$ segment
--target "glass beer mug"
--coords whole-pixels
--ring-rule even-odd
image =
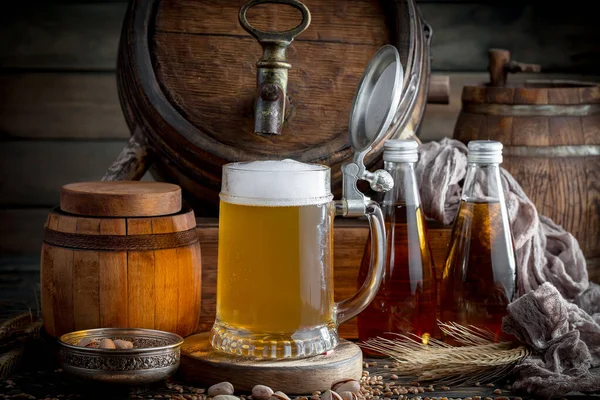
[[[372,270],[370,279],[355,296],[338,304],[334,303],[333,282],[333,220],[337,205],[330,191],[330,168],[325,166],[284,160],[229,164],[224,166],[222,184],[220,210],[217,297],[217,315],[211,336],[211,342],[215,348],[233,354],[262,358],[282,358],[307,356],[322,353],[335,347],[338,341],[337,325],[353,317],[369,303],[381,274],[379,270]],[[367,204],[366,214],[372,222],[377,254],[375,266],[380,269],[384,241],[381,235],[384,229],[379,208],[375,202]]]
[[[344,197],[334,201],[330,186],[330,167],[317,164],[309,164],[287,159],[233,163],[223,166],[219,223],[217,302],[216,319],[210,334],[211,345],[219,351],[255,359],[298,358],[321,354],[334,348],[339,341],[337,326],[354,317],[368,305],[377,292],[383,275],[386,240],[382,213],[377,203],[364,196],[356,187],[358,179],[368,180],[375,191],[387,191],[393,186],[393,179],[384,169],[369,173],[363,164],[364,155],[372,149],[372,144],[391,125],[393,113],[382,113],[365,123],[363,110],[368,110],[369,98],[356,96],[350,126],[351,145],[356,150],[353,161],[343,166]],[[333,267],[333,220],[336,215],[351,217],[366,216],[369,222],[373,246],[370,270],[362,287],[350,298],[338,303],[334,302]],[[370,84],[391,67],[395,73],[400,65],[396,49],[385,46],[370,63],[379,66],[380,72],[363,81]],[[395,109],[399,102],[399,93],[384,85],[385,93],[379,93],[379,107],[382,95],[390,97],[388,107]],[[357,111],[356,104],[362,102],[363,115]]]

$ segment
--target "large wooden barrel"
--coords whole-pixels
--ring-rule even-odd
[[[600,258],[600,86],[594,83],[578,82],[530,80],[518,85],[498,87],[483,85],[463,87],[462,108],[455,127],[454,137],[464,143],[476,139],[492,139],[504,143],[504,161],[502,165],[513,175],[536,206],[539,214],[549,217],[577,238],[587,259]]]
[[[287,86],[288,105],[281,135],[262,135],[254,133],[254,105],[257,94],[257,62],[263,53],[260,44],[239,25],[238,14],[246,0],[163,0],[131,1],[124,21],[118,59],[118,83],[121,102],[130,130],[147,141],[153,161],[152,170],[155,178],[179,184],[184,190],[184,196],[194,208],[198,216],[215,216],[217,211],[222,167],[226,162],[290,157],[300,161],[322,163],[332,167],[332,189],[337,196],[341,194],[341,164],[350,160],[352,153],[349,141],[348,124],[353,97],[368,61],[383,44],[393,44],[399,51],[404,69],[404,99],[398,108],[395,123],[383,138],[411,136],[417,130],[425,106],[430,70],[429,42],[431,33],[412,0],[397,1],[387,0],[304,0],[312,16],[310,26],[292,42],[287,51],[287,59],[291,65]],[[263,30],[284,30],[297,25],[299,18],[292,7],[270,4],[252,7],[247,13],[252,24]],[[383,144],[381,140],[367,157],[366,164],[371,167],[380,160]]]
[[[200,248],[193,209],[181,208],[181,190],[175,185],[156,182],[92,182],[66,185],[61,193],[61,204],[48,215],[41,259],[41,296],[43,321],[46,332],[55,337],[76,330],[113,327],[158,329],[186,336],[196,331],[199,322],[201,299],[201,277]]]

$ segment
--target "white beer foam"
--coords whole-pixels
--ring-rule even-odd
[[[330,168],[324,165],[304,163],[289,159],[282,160],[270,160],[228,164],[223,167],[222,186],[220,196],[221,200],[233,204],[263,206],[299,206],[329,203],[333,198],[330,189]]]

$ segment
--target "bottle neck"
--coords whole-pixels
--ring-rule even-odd
[[[384,194],[383,203],[385,205],[403,204],[403,205],[419,207],[420,205],[420,199],[415,172],[415,163],[407,162],[401,162],[403,163],[384,161],[384,168],[391,174],[394,181],[394,188]]]
[[[461,198],[462,200],[470,202],[499,202],[504,203],[504,196],[501,182],[500,167],[499,163],[469,163],[464,181]]]

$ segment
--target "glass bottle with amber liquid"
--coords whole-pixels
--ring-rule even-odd
[[[425,344],[433,334],[436,324],[436,285],[434,267],[427,235],[427,229],[415,176],[415,164],[418,160],[418,143],[413,140],[387,140],[384,145],[383,159],[385,168],[394,178],[394,188],[383,194],[383,198],[378,199],[381,205],[386,225],[387,251],[385,275],[376,296],[366,309],[357,316],[359,342],[379,337],[395,338],[394,333],[419,335]],[[367,275],[371,253],[369,236],[365,249],[357,283],[361,285]],[[363,348],[363,352],[378,357],[376,352]]]
[[[459,209],[453,225],[446,263],[443,269],[440,287],[440,321],[445,322],[454,322],[466,326],[470,325],[490,331],[497,342],[502,339],[502,319],[507,313],[506,305],[513,300],[516,289],[516,263],[514,245],[501,181],[500,166],[502,159],[502,144],[496,141],[476,140],[468,143],[468,165],[463,187]],[[443,340],[453,344],[458,344],[451,338],[447,337]]]

